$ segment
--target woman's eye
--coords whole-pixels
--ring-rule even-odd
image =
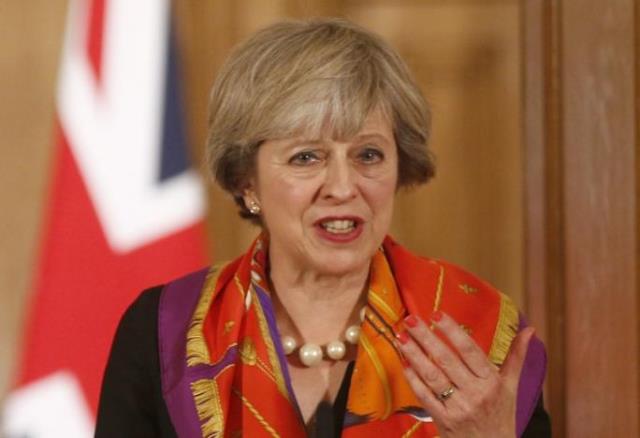
[[[377,149],[371,148],[366,148],[359,154],[359,158],[362,162],[367,164],[381,162],[384,158],[384,154]]]
[[[319,158],[314,152],[310,151],[304,151],[296,154],[289,160],[289,164],[300,165],[308,165],[316,162]]]

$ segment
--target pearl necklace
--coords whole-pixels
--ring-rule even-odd
[[[301,362],[308,367],[312,367],[321,363],[324,357],[323,350],[326,352],[326,356],[331,359],[336,361],[341,359],[345,356],[347,348],[344,342],[340,340],[335,340],[328,343],[323,347],[313,343],[305,343],[298,349],[298,355]],[[359,341],[360,329],[360,325],[352,325],[347,327],[344,333],[345,340],[352,345],[357,345]],[[298,347],[297,341],[292,336],[284,335],[281,340],[285,355],[291,355]],[[365,307],[360,312],[361,323],[365,317]]]

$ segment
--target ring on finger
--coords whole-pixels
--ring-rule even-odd
[[[437,395],[438,400],[443,401],[447,400],[447,399],[453,395],[455,391],[455,387],[452,385],[446,389],[438,394]]]

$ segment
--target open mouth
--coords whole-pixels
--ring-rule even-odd
[[[353,220],[347,220],[343,219],[341,220],[329,220],[321,222],[320,225],[323,229],[330,233],[335,234],[346,234],[352,232],[356,226],[356,222]]]

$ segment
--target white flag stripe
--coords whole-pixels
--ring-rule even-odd
[[[188,171],[158,185],[157,181],[160,161],[166,61],[170,6],[169,0],[110,0],[107,5],[105,18],[102,66],[102,84],[97,86],[85,52],[86,11],[79,8],[76,0],[71,7],[60,78],[58,109],[61,124],[85,182],[110,246],[117,252],[127,252],[202,220],[204,209],[202,184],[195,172]]]
[[[93,436],[94,428],[94,421],[87,405],[81,388],[73,374],[61,371],[38,380],[13,392],[6,401],[2,428],[0,430],[6,438],[22,438],[26,437],[45,438],[89,438]]]

